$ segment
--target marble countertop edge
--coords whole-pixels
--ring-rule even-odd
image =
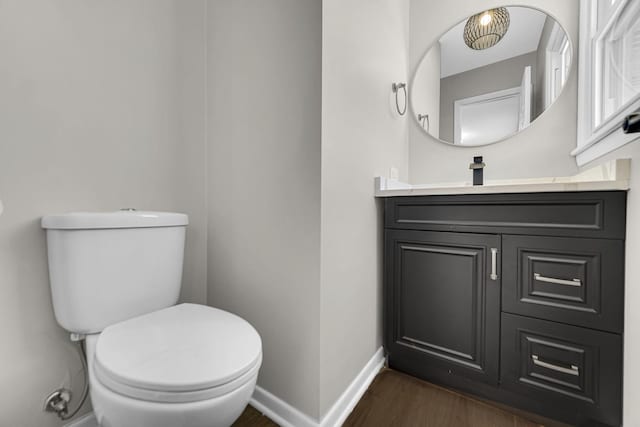
[[[530,178],[507,180],[487,180],[483,186],[473,186],[471,182],[458,182],[423,184],[410,184],[382,177],[375,177],[375,197],[435,195],[477,194],[516,193],[558,192],[630,190],[630,159],[616,159],[586,170],[573,176]]]

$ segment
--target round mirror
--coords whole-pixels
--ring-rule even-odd
[[[534,8],[509,6],[482,11],[462,21],[441,36],[426,54],[417,68],[411,87],[411,100],[414,116],[423,130],[443,142],[463,146],[485,145],[503,140],[526,128],[549,107],[560,94],[569,74],[572,50],[570,41],[565,31],[553,18]]]

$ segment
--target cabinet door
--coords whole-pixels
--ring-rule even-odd
[[[499,235],[399,230],[387,230],[385,237],[385,341],[391,366],[427,378],[442,378],[442,374],[459,374],[467,378],[497,385],[499,356],[500,289],[500,239]]]

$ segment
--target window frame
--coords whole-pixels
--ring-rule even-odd
[[[624,134],[621,129],[622,122],[626,116],[640,108],[640,94],[636,95],[621,107],[613,114],[597,126],[593,126],[595,113],[595,105],[597,98],[594,82],[601,77],[602,60],[598,54],[600,47],[608,33],[608,28],[624,13],[633,13],[640,8],[639,2],[632,0],[621,0],[609,17],[607,25],[594,37],[597,15],[597,0],[580,0],[579,64],[577,147],[570,154],[576,157],[577,164],[581,166],[618,148],[640,138],[639,134]]]

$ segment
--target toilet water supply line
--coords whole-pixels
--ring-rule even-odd
[[[72,340],[77,343],[78,352],[81,359],[84,382],[81,398],[77,406],[73,411],[69,412],[68,404],[71,402],[72,394],[70,390],[63,388],[57,389],[46,398],[44,409],[45,412],[53,412],[62,420],[66,421],[74,417],[80,410],[87,398],[89,390],[89,379],[88,368],[86,358],[86,351],[83,344],[84,340],[72,333]]]

